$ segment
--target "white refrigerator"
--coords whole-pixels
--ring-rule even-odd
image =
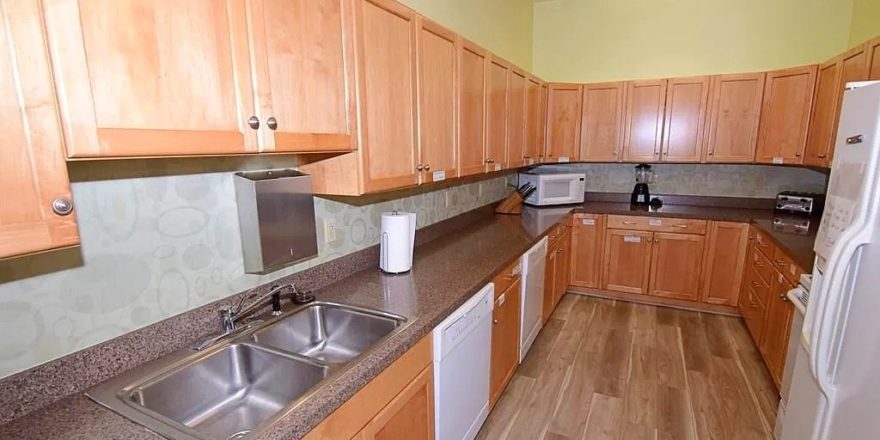
[[[816,254],[812,283],[800,343],[794,361],[788,404],[781,423],[781,440],[834,439],[858,440],[880,438],[880,82],[850,83],[844,95],[824,213],[814,247]]]

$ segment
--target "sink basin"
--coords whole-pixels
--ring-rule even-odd
[[[88,391],[87,395],[98,403],[167,438],[186,440],[221,440],[250,438],[262,429],[287,414],[329,382],[329,378],[346,370],[353,359],[376,345],[384,338],[402,328],[405,318],[379,311],[333,303],[317,302],[302,306],[266,321],[259,321],[240,326],[234,333],[223,336],[203,350],[182,349],[119,375]]]
[[[265,349],[245,344],[232,344],[204,358],[134,388],[129,394],[132,403],[204,434],[211,438],[226,439],[239,438],[248,433],[326,377],[329,371],[328,367],[281,355]]]
[[[351,307],[320,303],[310,305],[296,313],[273,324],[253,333],[252,338],[256,343],[295,353],[332,364],[340,364],[351,360],[389,334],[402,324],[402,320],[393,316]]]

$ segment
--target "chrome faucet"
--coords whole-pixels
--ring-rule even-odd
[[[229,333],[235,330],[237,322],[242,318],[247,316],[259,308],[263,306],[266,299],[271,298],[272,302],[272,315],[277,316],[282,313],[281,306],[281,292],[285,289],[292,289],[295,293],[296,289],[291,283],[286,285],[273,285],[267,293],[261,296],[249,305],[244,308],[244,302],[252,296],[251,293],[244,295],[235,307],[226,306],[221,308],[219,312],[221,320],[221,328],[224,334]]]

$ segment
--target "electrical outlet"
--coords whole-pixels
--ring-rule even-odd
[[[336,240],[336,233],[337,227],[335,219],[324,219],[324,243],[330,243]]]
[[[449,192],[450,191],[446,190],[444,192],[444,202],[445,208],[449,208],[450,204],[450,197]]]
[[[483,186],[484,186],[483,182],[479,182],[481,183],[478,183],[478,195],[477,193],[478,198],[483,196]]]

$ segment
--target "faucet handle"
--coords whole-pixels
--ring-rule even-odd
[[[235,327],[235,323],[234,319],[236,315],[236,312],[233,307],[229,306],[223,306],[218,310],[221,320],[221,330],[225,333],[231,332]]]

